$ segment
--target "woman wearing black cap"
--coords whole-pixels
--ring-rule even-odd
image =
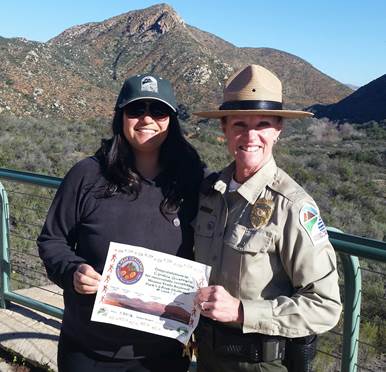
[[[137,75],[126,80],[118,97],[112,127],[113,135],[111,139],[103,141],[95,156],[82,160],[69,171],[57,192],[38,240],[39,253],[45,265],[49,278],[64,290],[65,309],[58,349],[58,366],[60,372],[93,371],[187,371],[189,362],[182,354],[182,345],[176,340],[114,325],[90,321],[94,300],[105,262],[110,241],[138,246],[186,258],[192,258],[193,235],[190,224],[196,213],[197,195],[203,173],[202,164],[196,152],[182,136],[176,112],[176,103],[170,83],[166,80],[151,75]]]

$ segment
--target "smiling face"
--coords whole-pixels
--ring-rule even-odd
[[[165,105],[157,101],[151,100],[148,101],[140,100],[126,106],[123,117],[123,132],[126,139],[131,146],[135,154],[155,152],[153,153],[158,153],[161,146],[167,136],[170,119],[169,108]]]
[[[270,158],[272,154],[272,150],[273,146],[280,134],[282,129],[282,122],[280,118],[275,116],[252,115],[244,116],[229,116],[223,119],[222,126],[227,142],[229,152],[235,160],[236,166],[236,170],[235,177],[236,181],[242,183],[255,174]]]

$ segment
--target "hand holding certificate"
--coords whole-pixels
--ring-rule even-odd
[[[191,335],[198,323],[199,313],[193,302],[197,289],[207,286],[211,268],[202,264],[178,257],[140,247],[111,242],[109,250],[95,302],[91,320],[108,323],[174,338],[185,344],[189,341]]]

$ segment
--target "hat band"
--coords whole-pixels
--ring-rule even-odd
[[[219,110],[256,110],[260,109],[265,110],[282,110],[282,103],[276,101],[254,100],[244,100],[240,101],[232,101],[224,102],[219,108]]]

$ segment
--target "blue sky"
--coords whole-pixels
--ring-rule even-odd
[[[238,46],[259,47],[270,47],[294,54],[302,58],[324,73],[342,82],[361,86],[386,73],[386,0],[339,0],[335,1],[285,0],[265,1],[259,0],[171,0],[166,2],[173,7],[186,23],[212,33]],[[72,26],[106,19],[136,9],[140,9],[158,3],[158,1],[140,0],[2,0],[0,4],[0,37],[24,37],[31,40],[46,41]]]

